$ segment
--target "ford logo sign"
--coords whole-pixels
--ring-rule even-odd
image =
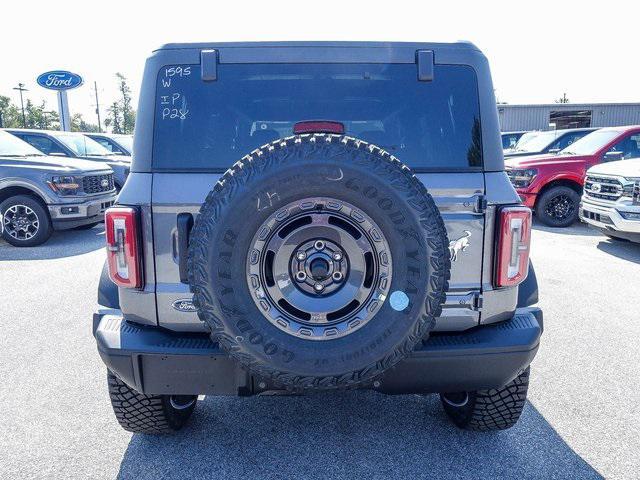
[[[80,75],[66,71],[50,71],[42,74],[37,77],[37,83],[42,87],[53,90],[67,90],[79,87],[84,82]]]
[[[172,307],[177,311],[186,313],[189,312],[196,312],[196,308],[191,299],[181,299],[173,302]]]

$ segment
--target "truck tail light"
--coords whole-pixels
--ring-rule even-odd
[[[526,207],[503,207],[499,212],[499,237],[497,253],[496,278],[496,287],[502,287],[515,286],[522,282],[528,274],[531,231],[531,210]]]
[[[139,233],[138,213],[137,209],[129,207],[113,207],[106,210],[105,215],[105,224],[109,273],[111,279],[117,286],[128,288],[140,288],[142,284]]]

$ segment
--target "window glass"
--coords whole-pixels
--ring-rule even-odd
[[[114,152],[114,149],[116,149],[115,145],[110,141],[104,138],[94,138],[94,140],[106,149],[110,151],[110,152]]]
[[[2,131],[0,129],[0,156],[35,156],[42,155],[43,152],[35,148],[28,143],[8,132]]]
[[[66,155],[63,149],[58,146],[55,142],[48,138],[43,136],[37,135],[30,135],[22,135],[23,139],[34,147],[47,155],[56,154]]]
[[[110,155],[111,152],[92,139],[82,134],[64,133],[60,134],[56,133],[52,133],[57,139],[78,156],[101,156]]]
[[[346,134],[379,145],[413,168],[464,168],[481,166],[481,134],[477,82],[473,68],[463,66],[435,65],[433,82],[419,82],[415,65],[401,64],[223,64],[218,66],[217,81],[201,81],[198,65],[166,67],[159,72],[157,82],[153,166],[162,169],[225,169],[254,149],[279,138],[292,135],[294,125],[300,121],[325,120],[342,122]]]
[[[550,145],[557,139],[559,134],[555,131],[548,131],[546,132],[539,132],[535,135],[530,137],[525,141],[520,141],[517,145],[516,151],[521,152],[537,153],[542,151]]]
[[[125,149],[129,152],[133,152],[133,137],[128,135],[120,135],[116,137],[115,136],[115,141]],[[127,153],[123,151],[123,153],[125,153],[126,154]]]
[[[597,130],[576,141],[560,152],[561,154],[588,155],[593,155],[622,133],[616,130]]]
[[[619,142],[609,149],[607,153],[620,153],[620,159],[636,158],[640,158],[640,133],[628,136]]]
[[[576,141],[591,132],[588,131],[580,131],[578,132],[574,132],[568,133],[564,135],[553,144],[550,148],[553,149],[561,150],[567,147],[572,144]]]

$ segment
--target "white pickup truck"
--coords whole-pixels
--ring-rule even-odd
[[[580,207],[580,216],[581,220],[599,229],[606,235],[612,238],[629,240],[640,243],[640,158],[630,159],[596,165],[588,170],[586,176],[584,190]]]

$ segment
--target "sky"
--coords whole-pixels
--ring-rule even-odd
[[[27,85],[26,97],[37,103],[45,100],[49,108],[56,109],[56,93],[37,86],[35,78],[46,70],[65,69],[80,74],[86,83],[68,94],[71,113],[81,113],[86,120],[96,123],[94,85],[97,81],[102,118],[106,116],[106,108],[118,95],[115,73],[120,72],[128,78],[136,103],[145,60],[153,49],[165,43],[207,41],[340,40],[405,41],[445,41],[468,40],[477,45],[489,59],[498,101],[512,103],[551,103],[565,93],[571,102],[640,102],[640,68],[638,24],[640,2],[612,0],[603,2],[575,2],[567,1],[503,2],[452,0],[441,2],[395,0],[391,2],[316,0],[312,2],[297,0],[198,2],[189,0],[144,2],[131,0],[43,2],[24,0],[20,2],[4,2],[2,6],[4,46],[0,47],[0,95],[8,95],[18,104],[18,92],[11,89],[21,82]]]

